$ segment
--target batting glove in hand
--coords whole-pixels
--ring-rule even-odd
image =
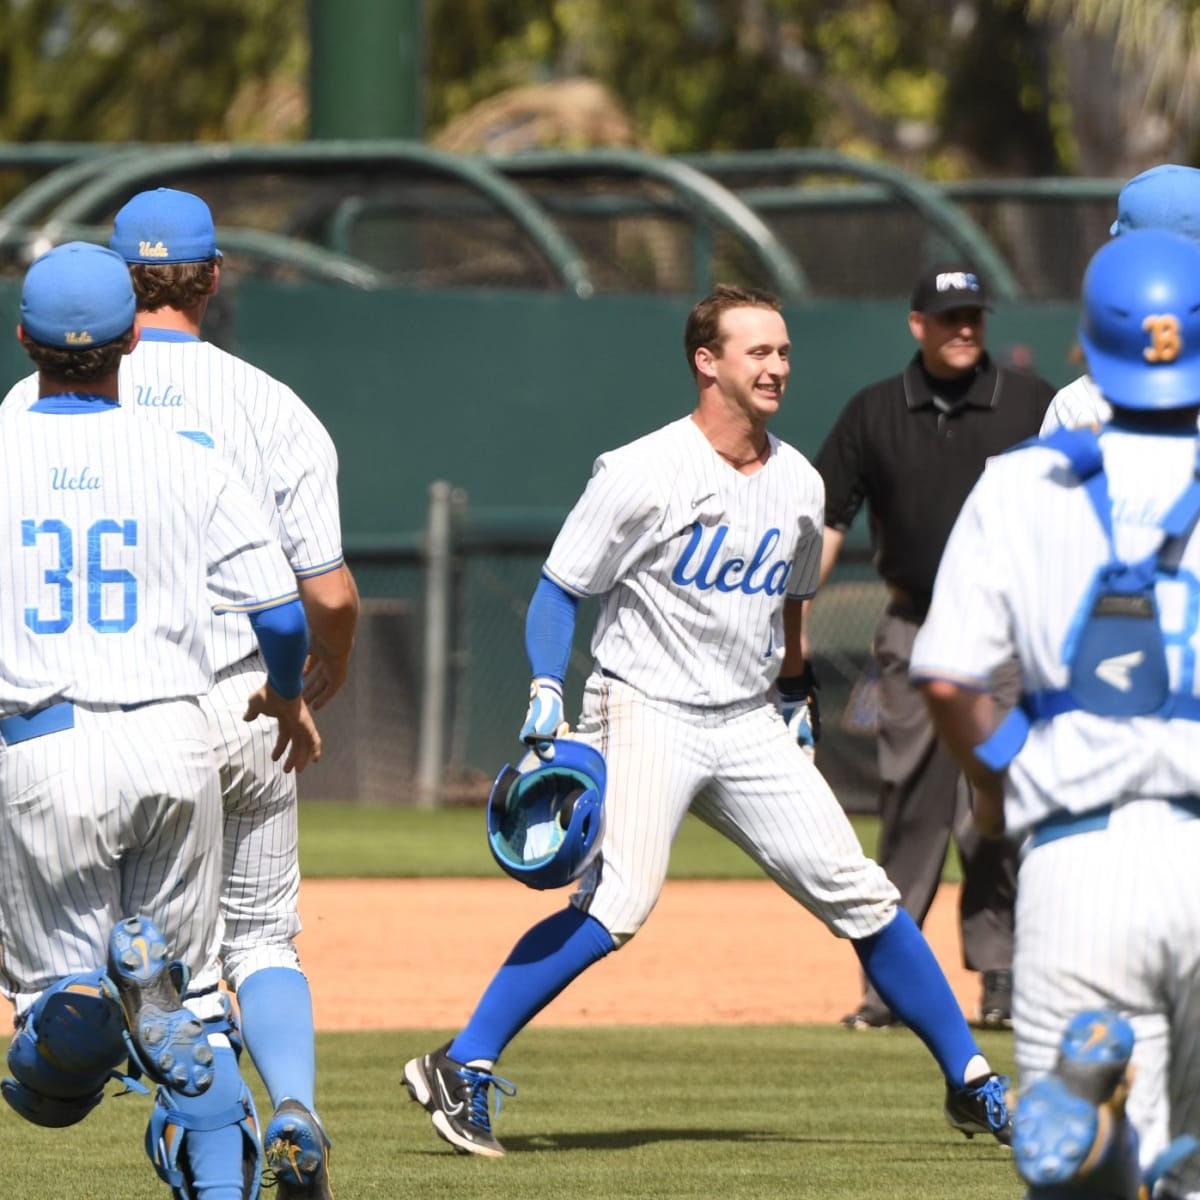
[[[790,732],[800,746],[810,758],[815,758],[815,747],[820,738],[821,726],[818,693],[819,685],[810,663],[806,665],[802,674],[778,678],[779,711]]]
[[[529,708],[519,736],[521,741],[531,748],[543,761],[551,761],[554,756],[554,738],[565,734],[569,728],[564,719],[564,704],[562,686],[558,681],[548,677],[535,677],[531,683]]]

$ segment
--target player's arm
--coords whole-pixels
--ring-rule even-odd
[[[991,692],[974,690],[945,679],[928,679],[919,682],[936,732],[959,765],[973,788],[972,811],[976,823],[984,834],[990,837],[999,837],[1004,833],[1003,775],[984,766],[975,755],[974,749],[989,738],[996,726],[996,708]]]
[[[530,703],[519,737],[543,759],[550,760],[554,756],[553,738],[560,735],[565,724],[563,687],[574,633],[579,599],[552,577],[542,574],[527,611],[525,634],[526,649],[531,669]]]
[[[308,632],[304,609],[297,597],[282,603],[250,611],[249,619],[258,640],[267,669],[267,681],[249,697],[244,719],[250,721],[261,715],[275,718],[280,728],[271,759],[277,761],[287,752],[283,765],[284,772],[302,771],[310,761],[318,761],[321,753],[320,737],[303,697],[303,669],[308,647]]]
[[[360,609],[360,599],[355,581],[348,567],[343,563],[334,570],[296,579],[309,631],[309,648],[304,681],[304,698],[313,711],[317,711],[330,701],[344,683],[353,646]]]
[[[832,572],[845,540],[844,530],[834,528],[826,524],[824,528],[820,563],[818,589],[823,586]],[[804,602],[804,613],[800,621],[801,625],[800,646],[805,660],[811,655],[808,638],[809,614],[813,603],[810,598]]]

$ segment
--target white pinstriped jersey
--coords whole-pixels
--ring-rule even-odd
[[[1084,374],[1056,392],[1045,414],[1039,433],[1044,436],[1060,428],[1075,428],[1087,425],[1107,423],[1111,418],[1113,411],[1090,376]]]
[[[324,426],[294,391],[261,370],[207,342],[183,334],[147,328],[134,352],[122,360],[119,381],[122,413],[147,418],[214,449],[233,466],[269,520],[297,577],[315,576],[338,567],[342,561],[336,450]],[[214,616],[212,647],[214,669],[220,671],[256,651],[257,644],[247,618],[236,613]],[[4,402],[4,412],[11,406],[27,407],[37,396],[36,374],[13,386]]]
[[[931,610],[916,640],[910,667],[914,679],[941,678],[982,689],[994,669],[1014,652],[1020,660],[1026,691],[1065,688],[1070,673],[1062,649],[1098,567],[1109,560],[1109,547],[1083,487],[1062,482],[1072,478],[1063,456],[1051,450],[1034,447],[991,460],[960,514],[941,560]],[[1076,711],[1037,725],[1007,773],[1006,825],[1015,835],[1060,808],[1076,812],[1121,799],[1200,794],[1200,759],[1195,722],[1140,717],[1118,720]],[[1113,507],[1116,552],[1127,562],[1152,554],[1162,537],[1157,523],[1183,492],[1195,467],[1196,443],[1191,437],[1133,435],[1108,428],[1100,436]],[[1195,667],[1200,646],[1200,536],[1188,542],[1177,579],[1158,582],[1157,591],[1173,690],[1200,694]]]
[[[576,596],[599,596],[601,608],[591,645],[598,664],[652,698],[689,705],[720,706],[765,696],[783,661],[783,599],[809,597],[817,587],[823,530],[824,488],[819,474],[798,451],[771,435],[770,460],[754,475],[743,475],[723,461],[690,416],[598,457],[586,489],[564,523],[545,563],[546,574]]]
[[[97,704],[127,704],[204,694],[212,684],[212,668],[205,635],[214,606],[248,613],[295,596],[295,580],[264,517],[240,481],[212,454],[147,422],[124,421],[118,408],[93,400],[89,412],[19,412],[5,420],[0,445],[0,646],[0,715],[23,711],[60,699]]]

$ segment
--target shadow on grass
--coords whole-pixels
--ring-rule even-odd
[[[717,1142],[747,1144],[780,1144],[852,1147],[859,1146],[876,1148],[885,1143],[878,1138],[811,1136],[756,1130],[688,1128],[641,1128],[600,1132],[565,1132],[503,1137],[503,1143],[509,1153],[535,1153],[544,1151],[599,1150],[626,1150],[663,1143],[692,1142]],[[946,1139],[936,1137],[928,1139],[929,1146],[944,1148]],[[914,1144],[910,1138],[896,1144],[912,1149]]]

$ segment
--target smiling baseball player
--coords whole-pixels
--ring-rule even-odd
[[[161,187],[137,194],[116,214],[110,246],[128,262],[138,302],[141,341],[120,372],[121,412],[128,418],[158,424],[216,452],[246,484],[283,545],[308,621],[312,646],[304,694],[315,711],[330,701],[345,679],[358,611],[357,589],[342,556],[335,448],[323,425],[292,390],[259,369],[201,339],[200,333],[209,300],[219,287],[221,264],[211,212],[200,196]],[[327,1139],[315,1106],[315,1037],[311,995],[293,940],[300,930],[296,781],[272,760],[273,732],[268,722],[244,722],[244,695],[259,684],[265,668],[247,618],[232,612],[214,618],[210,638],[217,681],[204,702],[211,721],[225,803],[222,971],[238,999],[242,1035],[277,1110],[264,1135],[268,1165],[277,1175],[281,1200],[325,1200],[328,1196]],[[26,379],[9,393],[3,410],[28,406],[34,382]],[[192,982],[195,990],[217,987],[220,969],[215,962]]]
[[[159,1086],[145,1146],[156,1169],[180,1199],[251,1200],[257,1193],[261,1150],[252,1100],[242,1080],[216,995],[195,995],[181,1008],[177,981],[206,965],[219,942],[220,800],[207,720],[198,701],[212,683],[208,633],[214,596],[221,609],[246,613],[268,664],[267,681],[242,693],[246,717],[268,714],[278,721],[273,752],[290,771],[319,756],[320,742],[300,694],[307,636],[291,570],[253,499],[216,456],[147,422],[124,421],[116,401],[118,362],[136,345],[135,302],[128,272],[118,255],[87,243],[68,243],[37,260],[26,275],[18,335],[39,369],[38,397],[29,408],[6,414],[0,445],[0,877],[1,987],[16,1006],[17,1024],[0,1090],[10,1106],[32,1123],[56,1128],[85,1118],[128,1050]]]
[[[1200,463],[1195,430],[1200,408],[1200,244],[1161,230],[1140,230],[1117,236],[1094,255],[1085,277],[1080,337],[1091,373],[1114,413],[1099,433],[1066,429],[991,462],[960,514],[940,565],[930,613],[912,653],[912,676],[923,683],[939,731],[976,785],[976,816],[987,832],[1023,841],[1016,919],[1014,1030],[1021,1084],[1016,1161],[1037,1200],[1065,1195],[1057,1185],[1071,1183],[1075,1194],[1135,1200],[1140,1186],[1127,1138],[1113,1137],[1111,1174],[1127,1182],[1107,1191],[1089,1179],[1107,1153],[1102,1142],[1127,1114],[1141,1136],[1141,1166],[1147,1169],[1175,1136],[1200,1130],[1200,697],[1196,666],[1200,640]],[[1020,705],[998,729],[986,684],[991,670],[1015,652],[1026,689]],[[1200,1162],[1193,1156],[1160,1184],[1156,1197],[1200,1198]],[[1081,1085],[1094,1074],[1088,1052],[1107,1046],[1116,1065],[1102,1091]],[[1133,1081],[1126,1108],[1118,1086],[1130,1049],[1117,1034],[1120,1019],[1132,1029]],[[1081,1038],[1072,1031],[1079,1016],[1108,1009],[1117,1017],[1086,1017]]]
[[[811,678],[800,650],[802,602],[816,586],[821,549],[823,489],[819,475],[797,451],[767,432],[767,423],[783,402],[791,345],[777,299],[760,291],[721,287],[691,310],[684,345],[698,394],[694,412],[597,459],[590,482],[556,538],[528,612],[526,642],[533,673],[532,698],[520,738],[549,760],[563,720],[563,683],[579,600],[594,596],[600,608],[592,644],[597,664],[587,682],[577,735],[605,757],[607,780],[601,853],[568,906],[527,932],[491,982],[465,1029],[446,1045],[405,1064],[409,1094],[429,1111],[437,1133],[461,1152],[495,1157],[505,1152],[491,1130],[488,1090],[513,1091],[493,1070],[503,1050],[528,1021],[589,966],[631,939],[649,916],[665,883],[672,841],[689,810],[747,851],[779,885],[839,936],[850,939],[868,975],[933,1052],[946,1078],[946,1119],[963,1132],[1009,1135],[1004,1083],[980,1054],[939,966],[884,873],[865,856],[846,816],[799,739],[811,742]],[[776,684],[791,726],[774,701]]]

